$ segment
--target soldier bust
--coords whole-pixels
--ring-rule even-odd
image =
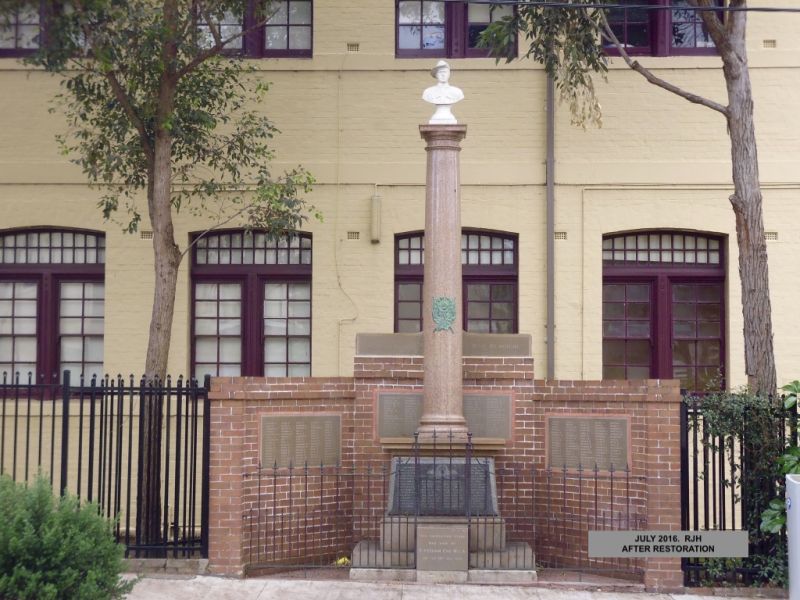
[[[436,110],[433,116],[429,121],[429,124],[457,124],[457,121],[451,111],[451,106],[464,98],[463,90],[449,84],[449,79],[451,70],[449,64],[441,59],[431,71],[431,75],[437,79],[438,83],[424,90],[422,97],[426,102],[436,105]]]

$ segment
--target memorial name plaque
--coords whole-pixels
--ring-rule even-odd
[[[510,440],[512,436],[512,403],[510,395],[465,394],[463,400],[463,409],[469,431],[473,434],[473,438],[492,438]],[[379,438],[412,438],[419,425],[419,421],[422,414],[422,393],[379,393],[377,399],[377,432]]]
[[[467,468],[466,458],[461,457],[445,458],[423,457],[394,457],[390,476],[388,516],[418,515],[423,516],[497,516],[498,512],[494,463],[493,458],[471,457]]]
[[[465,524],[418,524],[417,529],[417,538],[416,549],[417,569],[423,571],[466,571],[468,567],[468,532],[469,526]]]
[[[330,466],[340,464],[340,415],[264,415],[261,419],[261,466],[266,467],[286,467],[291,466],[300,467],[308,463],[309,466]]]
[[[588,469],[611,470],[612,464],[615,471],[625,470],[628,466],[628,420],[624,418],[612,418],[596,416],[576,417],[552,417],[547,418],[548,446],[548,464],[551,468]]]
[[[377,409],[378,419],[378,437],[383,438],[391,438],[412,437],[419,425],[420,418],[422,414],[422,394],[405,394],[379,393],[378,398],[378,405]]]
[[[463,400],[463,411],[468,427],[474,438],[497,438],[510,440],[512,436],[512,404],[510,395],[489,395],[465,394]]]

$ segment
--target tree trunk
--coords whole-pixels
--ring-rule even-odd
[[[765,395],[777,393],[777,381],[773,345],[767,254],[763,221],[762,196],[760,186],[753,112],[752,92],[747,62],[744,30],[745,12],[739,12],[728,17],[736,20],[728,29],[727,43],[720,47],[728,96],[728,125],[731,147],[734,193],[730,198],[736,219],[743,312],[745,353],[745,369],[751,391]]]
[[[178,271],[181,260],[181,253],[175,242],[171,208],[171,137],[165,132],[156,137],[153,166],[149,175],[148,202],[150,220],[153,231],[154,265],[154,291],[144,379],[146,386],[141,393],[140,450],[139,525],[141,529],[141,542],[145,544],[160,544],[168,532],[162,531],[161,512],[161,438],[163,407],[163,395],[158,388],[165,383],[171,335]]]

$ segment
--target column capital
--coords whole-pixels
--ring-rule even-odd
[[[428,148],[449,148],[460,149],[459,143],[465,138],[467,130],[467,125],[425,124],[419,126],[420,134],[423,139],[428,143]]]

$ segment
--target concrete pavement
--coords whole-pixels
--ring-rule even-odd
[[[140,580],[128,598],[132,600],[379,600],[612,600],[618,598],[625,600],[709,600],[709,595],[681,594],[655,594],[640,592],[615,592],[550,588],[531,586],[447,585],[428,585],[412,583],[365,583],[342,580],[320,580],[271,578],[231,579],[208,576],[186,577],[160,577],[150,576]],[[757,595],[751,590],[729,590],[733,595],[724,594],[730,600],[751,599]],[[777,597],[774,589],[766,592],[772,598]]]

